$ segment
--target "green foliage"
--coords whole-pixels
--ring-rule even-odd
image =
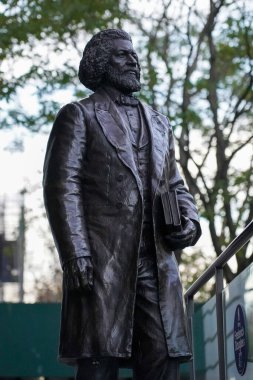
[[[0,96],[4,108],[9,109],[1,119],[0,128],[12,127],[14,125],[23,125],[34,131],[38,131],[44,123],[51,122],[53,113],[61,104],[54,102],[49,107],[50,97],[55,91],[65,89],[74,93],[77,82],[77,66],[71,56],[74,46],[78,49],[77,45],[79,42],[80,50],[84,47],[84,42],[92,32],[109,27],[118,27],[123,16],[117,0],[88,0],[84,1],[76,0],[5,0],[0,7],[0,59],[2,63],[0,74]],[[27,111],[18,104],[17,99],[21,96],[23,89],[33,87],[33,96],[38,98],[38,113],[27,116]],[[6,107],[5,101],[9,103],[13,108]]]
[[[116,17],[120,16],[118,2],[114,0],[107,0],[101,1],[97,0],[89,1],[71,0],[73,1],[63,0],[7,0],[2,2],[2,12],[0,20],[1,30],[2,60],[8,54],[13,55],[12,47],[16,49],[24,43],[29,43],[30,39],[43,40],[47,37],[52,38],[59,42],[64,42],[78,33],[81,28],[87,31],[92,31],[96,28],[103,28]],[[22,53],[20,48],[19,53]]]
[[[210,253],[205,252],[205,260],[203,260],[203,253],[196,250],[191,252],[183,252],[181,256],[181,264],[179,265],[180,273],[183,284],[187,284],[187,287],[189,287],[198,279],[199,275],[205,271],[212,262],[213,258]],[[212,280],[202,288],[197,296],[199,302],[205,302],[210,297],[210,293],[212,293],[214,284]]]
[[[135,2],[107,0],[103,1],[95,0],[61,0],[9,0],[2,2],[0,20],[0,58],[2,62],[0,77],[0,89],[1,103],[7,111],[2,113],[0,128],[23,124],[32,131],[39,131],[44,126],[50,125],[58,109],[65,101],[56,96],[68,91],[68,98],[87,96],[87,91],[78,83],[77,76],[78,63],[85,43],[92,33],[107,27],[123,27],[134,36],[135,45],[141,61],[143,87],[140,95],[148,104],[169,116],[178,144],[178,157],[187,185],[195,196],[202,216],[208,221],[214,251],[217,256],[253,217],[252,187],[253,159],[252,147],[253,97],[253,17],[250,0],[226,1],[194,2],[190,5],[183,0],[161,0],[146,2],[142,0]],[[19,101],[25,89],[38,99],[36,108],[27,110]],[[253,260],[253,254],[243,255],[242,251],[238,260],[238,273]],[[235,274],[227,267],[226,278],[229,282]]]
[[[178,141],[179,151],[179,158],[186,181],[192,193],[196,196],[202,217],[208,220],[211,239],[217,256],[253,217],[252,195],[253,187],[252,175],[253,169],[252,137],[253,71],[253,15],[250,11],[250,1],[227,2],[222,0],[218,2],[210,0],[211,8],[201,10],[195,5],[187,7],[184,1],[172,1],[164,1],[159,13],[158,6],[148,15],[145,11],[130,18],[142,30],[145,37],[140,38],[140,53],[145,63],[144,88],[144,95],[150,103],[170,117]],[[253,260],[252,252],[246,259],[244,250],[237,257],[237,274]],[[236,274],[227,266],[225,272],[227,281],[231,280]],[[152,53],[156,53],[156,60],[152,60]],[[189,264],[183,256],[183,263]],[[155,66],[156,76],[152,75]],[[149,28],[147,21],[149,16]]]

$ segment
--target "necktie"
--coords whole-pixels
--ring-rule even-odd
[[[117,104],[122,105],[133,106],[137,106],[139,102],[137,98],[133,96],[129,96],[121,94],[120,94],[116,100],[115,101]]]

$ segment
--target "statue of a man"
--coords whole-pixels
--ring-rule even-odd
[[[79,70],[80,81],[94,92],[91,96],[63,107],[57,115],[48,143],[44,169],[44,193],[46,209],[63,270],[63,299],[59,356],[61,361],[77,366],[76,380],[116,380],[119,365],[131,359],[135,380],[174,380],[178,378],[179,362],[190,358],[191,354],[186,333],[182,291],[177,265],[173,251],[195,244],[201,233],[197,211],[192,197],[186,188],[176,166],[172,130],[166,117],[135,98],[132,94],[140,90],[140,65],[129,34],[121,30],[110,29],[96,33],[85,47]],[[181,230],[169,232],[165,226],[161,195],[165,191],[166,183],[176,195],[182,222]]]

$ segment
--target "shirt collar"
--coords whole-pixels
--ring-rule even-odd
[[[131,93],[127,95],[124,94],[120,91],[114,87],[107,85],[106,85],[102,87],[107,93],[113,102],[119,105],[124,105],[137,106],[138,104],[138,99],[134,97]]]

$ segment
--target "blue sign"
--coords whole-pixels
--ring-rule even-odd
[[[234,352],[236,365],[238,372],[241,376],[243,376],[246,370],[248,357],[248,349],[247,330],[245,314],[243,310],[241,305],[238,304],[236,308],[235,314],[234,317]]]

